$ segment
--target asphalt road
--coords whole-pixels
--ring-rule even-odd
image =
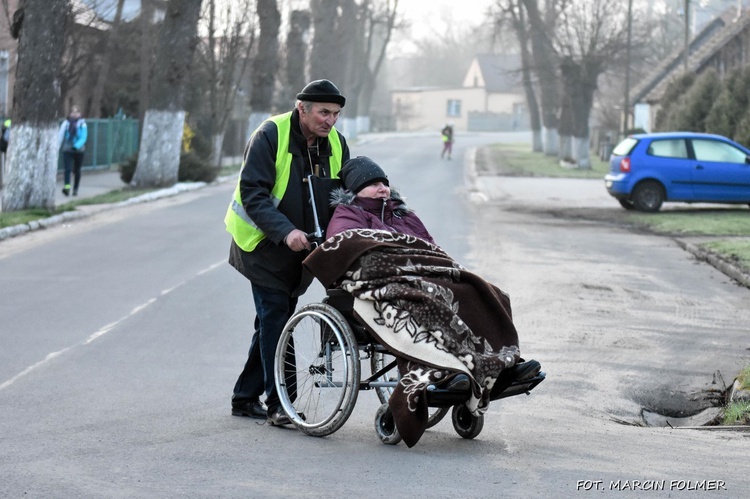
[[[234,185],[229,182],[149,203],[125,207],[0,242],[0,478],[0,496],[9,497],[563,497],[607,494],[628,497],[749,497],[748,432],[640,427],[642,408],[679,411],[696,403],[689,398],[721,385],[716,371],[731,377],[750,348],[747,305],[750,293],[707,264],[699,263],[670,239],[633,233],[618,227],[524,211],[521,206],[549,196],[558,184],[543,182],[522,188],[511,179],[477,180],[465,174],[463,157],[478,145],[520,137],[485,134],[458,136],[453,161],[441,161],[439,137],[435,136],[372,136],[352,146],[353,154],[367,154],[381,163],[442,246],[458,260],[510,293],[524,357],[540,360],[549,378],[531,394],[492,403],[482,433],[471,442],[458,437],[447,420],[427,432],[415,448],[381,445],[372,428],[378,398],[363,392],[348,424],[329,438],[310,438],[292,429],[270,427],[229,415],[229,397],[249,343],[253,312],[249,283],[226,264],[228,237],[221,222]],[[302,301],[320,301],[322,289],[315,285]],[[580,200],[553,200],[561,209]]]

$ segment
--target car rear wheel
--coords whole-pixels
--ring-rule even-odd
[[[635,210],[646,212],[657,212],[660,208],[665,199],[665,195],[664,190],[660,183],[653,181],[643,181],[634,188],[632,195],[632,200]]]
[[[635,209],[634,205],[632,201],[628,199],[619,199],[618,201],[623,208],[627,210],[631,210]]]

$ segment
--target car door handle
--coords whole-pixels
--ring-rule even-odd
[[[701,165],[696,165],[695,169],[700,170],[704,169],[705,168]]]

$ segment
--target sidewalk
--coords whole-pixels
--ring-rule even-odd
[[[0,242],[8,238],[18,236],[28,232],[45,228],[58,224],[90,216],[96,213],[129,205],[152,201],[166,197],[174,196],[183,192],[199,189],[207,185],[207,182],[182,182],[168,188],[157,190],[117,203],[94,205],[88,206],[24,224],[0,228]],[[57,207],[72,201],[89,198],[127,187],[122,181],[118,169],[111,169],[105,170],[83,172],[80,183],[78,196],[66,196],[62,193],[63,183],[62,175],[58,174],[56,183],[55,202]],[[236,179],[236,175],[216,178],[213,183]]]
[[[58,173],[55,194],[55,205],[59,206],[77,199],[89,198],[123,188],[127,186],[120,178],[120,174],[117,168],[111,168],[103,170],[95,170],[82,172],[80,184],[77,197],[63,195],[62,191],[64,183],[62,172]]]

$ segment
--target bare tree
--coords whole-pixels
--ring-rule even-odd
[[[498,0],[495,5],[494,14],[496,29],[494,38],[499,38],[504,27],[508,24],[515,35],[520,51],[522,81],[529,115],[532,134],[532,151],[541,153],[543,149],[541,118],[532,76],[533,61],[529,46],[530,40],[529,27],[521,0]]]
[[[58,143],[57,111],[60,100],[59,87],[64,41],[65,28],[68,21],[68,0],[25,0],[23,7],[23,24],[20,34],[12,113],[13,125],[13,135],[7,154],[9,178],[2,197],[2,211],[14,211],[31,208],[54,209],[59,142]]]
[[[546,155],[554,156],[558,155],[558,133],[559,107],[560,106],[558,80],[559,57],[553,43],[555,32],[555,26],[560,12],[565,6],[568,0],[546,0],[544,13],[539,8],[537,0],[522,0],[527,14],[530,27],[530,38],[534,63],[534,72],[537,74],[541,100],[542,120],[544,127],[544,151]]]
[[[257,10],[260,33],[258,44],[258,50],[252,67],[252,85],[250,98],[251,112],[249,127],[252,131],[264,120],[271,115],[278,66],[279,32],[281,18],[276,0],[257,0]]]
[[[572,137],[572,157],[576,162],[579,169],[591,169],[589,121],[599,77],[608,66],[620,64],[626,47],[627,29],[626,17],[623,6],[605,5],[601,2],[579,2],[568,4],[562,14],[557,37],[558,49],[562,56],[560,65],[563,78],[565,107],[570,113],[570,130]]]
[[[341,0],[311,0],[311,6],[313,25],[313,35],[312,46],[309,61],[309,76],[311,80],[315,80],[324,78],[333,81],[346,96],[348,91],[343,84],[345,80],[346,69],[342,62],[344,56],[343,48],[348,41],[339,39],[339,32],[337,28],[339,21],[339,11]]]
[[[355,57],[350,65],[350,71],[361,76],[356,94],[358,99],[357,122],[356,132],[368,132],[370,108],[376,88],[376,83],[384,62],[386,53],[394,31],[398,26],[398,8],[399,0],[386,0],[378,2],[374,7],[370,2],[363,2],[362,10],[364,19],[364,27],[360,36],[365,38],[360,42],[364,49],[360,57]]]
[[[307,44],[305,38],[309,33],[311,21],[310,10],[293,10],[290,15],[289,26],[285,47],[285,73],[286,77],[280,97],[285,102],[290,102],[294,101],[296,95],[304,86],[307,82],[306,70],[307,52]]]
[[[207,69],[208,97],[208,131],[211,138],[212,150],[211,165],[220,166],[223,141],[228,121],[234,106],[241,78],[245,74],[255,38],[251,18],[253,0],[243,0],[236,3],[226,3],[217,20],[216,11],[218,0],[206,0],[206,25],[207,35],[206,44],[198,54],[202,59],[202,66]]]
[[[161,187],[170,186],[177,182],[178,178],[181,143],[185,118],[184,104],[185,86],[190,74],[194,50],[197,44],[197,25],[201,8],[201,0],[169,0],[164,23],[161,30],[152,88],[151,102],[145,116],[136,170],[132,181],[133,185],[144,187]]]

